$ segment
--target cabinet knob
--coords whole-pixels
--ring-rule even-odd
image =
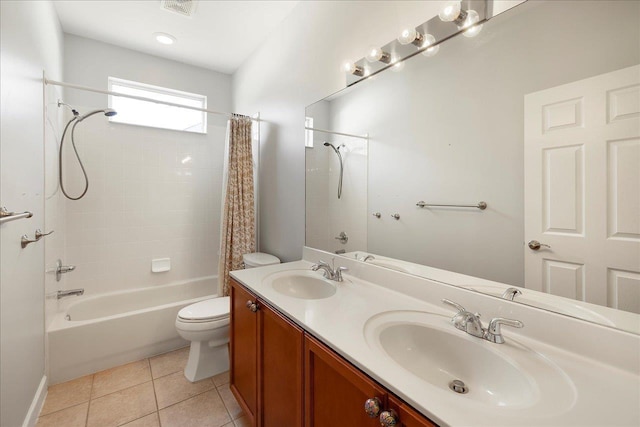
[[[374,418],[378,416],[379,416],[381,408],[381,402],[379,398],[375,397],[366,400],[364,406],[365,412],[369,417]]]
[[[383,427],[393,427],[398,425],[398,421],[399,421],[397,413],[393,410],[392,409],[390,410],[381,412],[379,417],[380,425]]]
[[[249,309],[253,312],[255,313],[258,309],[258,304],[253,302],[249,300],[248,302],[247,300],[246,307]]]

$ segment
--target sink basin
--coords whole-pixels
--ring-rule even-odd
[[[545,403],[545,411],[563,410],[570,407],[575,397],[575,390],[569,379],[558,367],[536,352],[519,344],[508,336],[508,329],[504,327],[507,344],[497,344],[469,335],[454,328],[449,317],[427,312],[396,311],[379,314],[369,319],[364,326],[365,337],[370,347],[388,358],[404,370],[423,381],[461,398],[489,407],[522,408]],[[466,390],[450,386],[454,380],[463,381]]]
[[[329,280],[323,277],[321,272],[317,272],[304,270],[297,270],[293,271],[286,271],[274,274],[266,278],[267,284],[276,291],[284,295],[300,299],[306,299],[310,300],[328,298],[336,293],[336,286]]]

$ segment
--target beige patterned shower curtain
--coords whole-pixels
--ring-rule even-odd
[[[242,268],[243,254],[255,252],[256,248],[256,239],[252,142],[252,120],[248,117],[234,115],[228,123],[225,153],[225,175],[223,179],[223,213],[221,227],[221,243],[220,247],[218,295],[229,296],[229,271]]]

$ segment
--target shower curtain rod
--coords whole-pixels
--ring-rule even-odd
[[[369,140],[367,139],[369,138],[368,134],[362,135],[358,135],[346,133],[337,132],[333,131],[316,128],[309,127],[305,127],[305,130],[309,130],[314,131],[331,134],[350,137],[351,137]]]
[[[131,95],[105,90],[58,81],[50,80],[45,77],[43,79],[45,84],[50,85],[65,87],[103,94],[122,97],[159,104],[182,108],[214,114],[226,116],[230,118],[237,114],[217,111],[184,105],[170,102],[162,101],[144,97]],[[244,115],[240,115],[251,119],[251,120],[260,122],[260,119]]]

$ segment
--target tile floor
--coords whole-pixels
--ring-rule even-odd
[[[49,387],[48,393],[36,427],[108,427],[115,426],[138,427],[245,427],[249,425],[230,390],[228,372],[194,383],[187,382],[182,372],[187,362],[189,347],[124,365]]]

